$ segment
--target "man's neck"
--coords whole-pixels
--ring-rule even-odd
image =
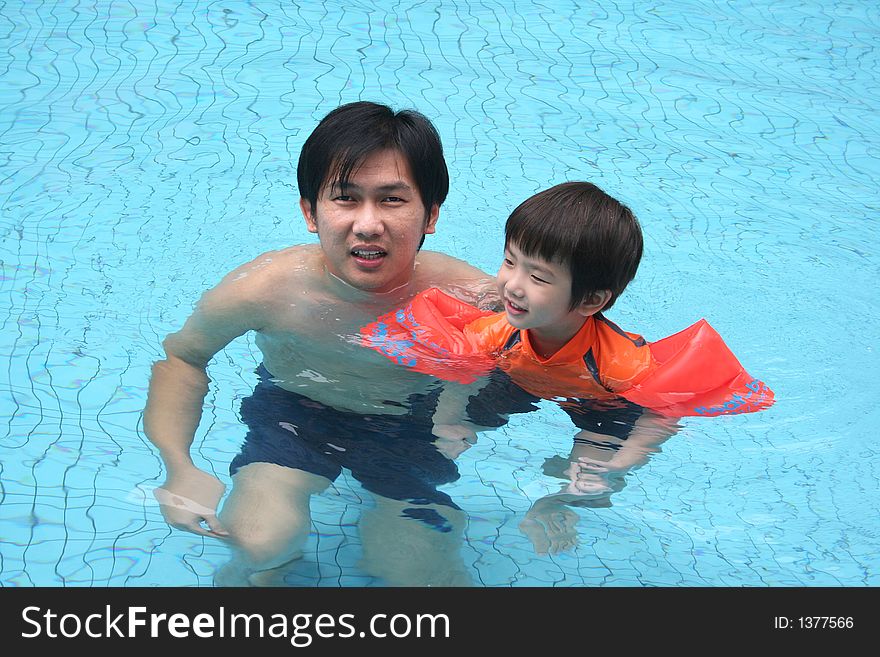
[[[350,284],[333,274],[325,266],[323,286],[328,295],[340,301],[358,305],[374,305],[378,308],[391,308],[409,300],[417,292],[412,277],[405,282],[389,290],[380,292],[358,288]]]

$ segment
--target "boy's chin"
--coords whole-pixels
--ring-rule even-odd
[[[530,325],[527,318],[521,314],[513,315],[509,312],[505,312],[506,318],[508,323],[512,326],[518,329],[524,330],[530,328]]]

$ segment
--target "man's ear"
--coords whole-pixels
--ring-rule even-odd
[[[425,226],[424,233],[427,234],[434,234],[437,221],[438,221],[440,208],[438,204],[433,204],[428,215]]]
[[[612,294],[610,290],[600,290],[595,292],[582,302],[576,309],[578,313],[585,317],[591,316],[602,310],[611,298]]]
[[[313,211],[311,203],[305,198],[300,198],[300,208],[307,225],[308,231],[312,233],[317,233],[318,229],[315,215]]]

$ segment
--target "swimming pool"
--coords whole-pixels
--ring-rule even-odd
[[[560,485],[540,470],[545,459],[569,452],[569,420],[551,405],[486,435],[457,461],[462,478],[444,488],[469,516],[459,555],[477,586],[878,586],[878,383],[877,227],[880,127],[877,48],[880,12],[872,3],[758,2],[563,3],[425,2],[382,10],[367,2],[19,2],[0,5],[0,117],[3,343],[0,443],[0,584],[7,586],[208,586],[230,553],[223,544],[169,529],[150,493],[164,478],[161,463],[141,430],[149,369],[165,335],[179,327],[199,295],[233,267],[269,249],[312,240],[298,214],[294,164],[302,142],[322,115],[339,104],[363,98],[421,110],[435,122],[444,140],[452,182],[438,232],[425,245],[495,271],[508,210],[535,191],[566,179],[589,179],[631,205],[643,223],[647,248],[638,276],[609,316],[655,340],[706,316],[750,370],[774,388],[779,402],[763,414],[684,421],[684,428],[628,478],[608,508],[577,509],[579,546],[573,552],[540,556],[518,526],[530,504]],[[368,502],[357,482],[344,476],[312,505],[314,528],[304,558],[286,575],[286,584],[329,587],[382,585],[362,571],[358,522]],[[219,353],[193,454],[197,464],[228,482],[227,466],[244,436],[237,405],[254,388],[258,351],[247,336]]]

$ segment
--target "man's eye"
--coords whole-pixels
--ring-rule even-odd
[[[390,197],[385,197],[384,201],[386,202],[395,203],[399,203],[405,201],[402,198],[394,196],[388,196]]]
[[[335,201],[348,202],[353,201],[353,199],[350,195],[346,195],[342,194],[334,197],[333,200]]]

